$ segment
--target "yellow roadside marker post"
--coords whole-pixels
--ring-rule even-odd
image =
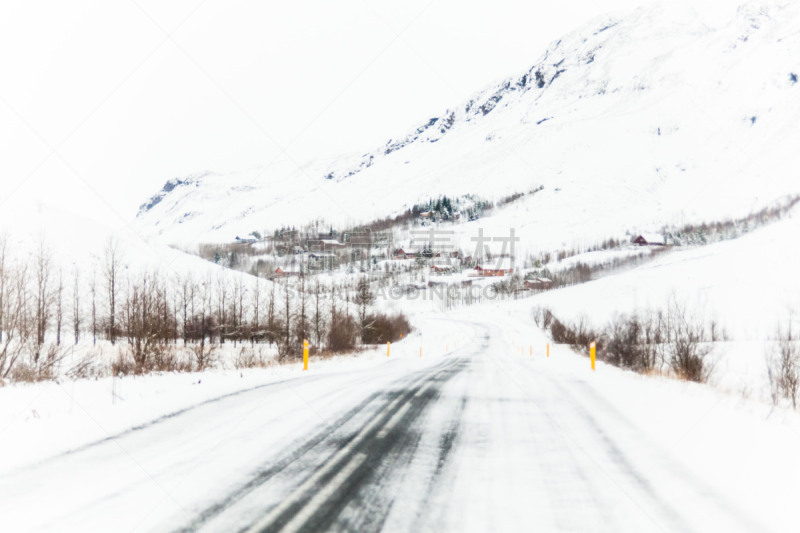
[[[390,342],[387,342],[387,357],[391,356],[390,355]]]
[[[549,359],[550,353],[550,346],[548,342],[547,345],[546,355]]]
[[[306,371],[308,370],[309,348],[309,341],[305,339],[304,338],[303,345],[303,362],[304,366],[303,370]]]
[[[593,371],[595,371],[596,349],[596,341],[595,343],[594,341],[590,343],[590,351],[591,367]]]
[[[530,349],[530,356],[532,356],[533,355],[532,346],[531,344]]]
[[[419,355],[420,359],[422,355],[422,348],[420,345]]]

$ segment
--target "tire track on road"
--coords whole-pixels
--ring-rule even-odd
[[[315,474],[257,523],[245,530],[249,533],[265,531],[281,531],[295,520],[297,513],[308,518],[305,523],[307,530],[320,531],[326,530],[336,523],[342,510],[350,504],[359,501],[359,493],[364,486],[374,483],[387,475],[407,458],[413,456],[419,436],[411,429],[412,424],[421,414],[427,405],[436,398],[438,387],[462,370],[467,363],[463,360],[449,359],[446,365],[432,373],[428,372],[410,383],[402,392],[383,408],[353,437],[341,442],[335,455],[325,462],[326,469]],[[344,529],[363,531],[379,531],[382,519],[388,512],[389,504],[348,519]],[[334,497],[322,502],[314,502],[318,506],[309,510],[303,500],[303,496],[315,491],[326,491],[325,487],[334,480],[342,487]],[[333,470],[342,465],[346,465],[357,454],[363,454],[366,458],[350,477],[343,481],[336,480]]]

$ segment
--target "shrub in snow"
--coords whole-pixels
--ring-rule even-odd
[[[711,335],[709,326],[702,320],[692,316],[684,307],[673,301],[666,311],[649,311],[642,314],[622,315],[617,317],[603,330],[595,330],[582,318],[575,323],[562,322],[548,310],[538,309],[534,311],[534,318],[538,326],[549,329],[554,342],[569,345],[582,352],[588,353],[588,347],[591,342],[596,342],[598,358],[613,365],[643,373],[648,373],[655,370],[671,370],[672,374],[681,379],[699,382],[707,381],[714,367],[709,360]]]
[[[771,397],[773,404],[777,405],[782,397],[792,402],[792,406],[796,409],[797,395],[800,388],[800,345],[793,335],[790,327],[784,332],[779,326],[777,336],[777,343],[769,348],[766,354],[767,372],[770,388]]]
[[[405,315],[401,313],[394,316],[390,316],[382,313],[368,315],[362,323],[362,342],[366,344],[383,344],[387,342],[393,342],[407,335],[410,331],[411,327]]]
[[[358,330],[358,326],[355,320],[348,313],[335,311],[332,315],[330,328],[328,334],[328,349],[335,353],[350,351],[355,349]]]

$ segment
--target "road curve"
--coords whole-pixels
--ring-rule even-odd
[[[687,470],[662,446],[629,421],[623,407],[602,396],[581,377],[553,371],[541,354],[531,356],[508,343],[502,319],[463,319],[460,325],[472,338],[429,364],[393,372],[390,365],[310,377],[251,390],[210,401],[0,477],[0,494],[19,494],[6,500],[4,514],[9,520],[26,515],[31,531],[228,531],[250,532],[345,531],[661,531],[769,531],[767,527],[731,501],[710,482]],[[26,495],[57,503],[38,515]]]

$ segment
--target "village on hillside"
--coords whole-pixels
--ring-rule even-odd
[[[658,233],[634,234],[626,245],[610,238],[607,244],[587,250],[571,250],[520,257],[507,237],[493,240],[506,241],[504,246],[491,246],[488,238],[472,250],[457,249],[449,232],[424,223],[431,218],[431,210],[418,213],[421,230],[412,232],[409,239],[399,239],[392,228],[376,232],[367,227],[338,232],[331,228],[326,232],[304,231],[285,229],[263,237],[258,231],[245,237],[236,236],[230,244],[201,245],[200,256],[215,263],[275,281],[290,283],[296,278],[323,275],[346,280],[349,275],[360,274],[374,282],[384,279],[408,292],[440,287],[449,288],[488,288],[515,298],[586,281],[601,271],[628,266],[647,260],[668,249],[665,236]]]

